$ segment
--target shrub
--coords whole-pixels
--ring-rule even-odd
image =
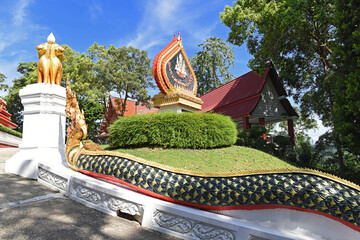
[[[22,133],[18,132],[7,127],[4,127],[6,126],[0,124],[0,131],[16,136],[20,138],[22,138]]]
[[[264,150],[266,143],[266,142],[262,137],[262,133],[266,133],[266,129],[263,127],[259,125],[254,125],[256,126],[253,126],[249,129],[245,130],[241,128],[238,129],[238,134],[237,145],[245,146],[255,148],[260,150]]]
[[[274,155],[278,157],[283,158],[286,156],[286,153],[288,146],[292,146],[290,140],[291,139],[287,136],[283,136],[279,135],[273,138],[273,142],[277,145],[276,146],[273,151]]]
[[[266,128],[259,125],[255,125],[249,129],[245,130],[241,128],[238,129],[238,134],[237,145],[245,146],[257,149],[273,155],[280,158],[285,158],[287,155],[288,146],[292,146],[289,137],[285,136],[275,136],[272,143],[269,143],[261,137],[266,132]]]
[[[161,113],[141,115],[136,115],[128,117],[120,117],[110,128],[110,135],[109,140],[110,144],[110,148],[116,148],[128,146],[132,147],[147,146],[161,146],[167,148],[213,148],[232,145],[236,142],[237,134],[236,126],[230,117],[212,113],[184,113],[178,114],[174,112]]]

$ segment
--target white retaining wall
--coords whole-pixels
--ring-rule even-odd
[[[0,131],[0,144],[2,144],[14,147],[18,147],[21,143],[22,139],[16,136]]]

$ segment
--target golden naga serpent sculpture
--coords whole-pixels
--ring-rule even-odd
[[[76,97],[72,92],[67,80],[67,96],[66,113],[71,122],[68,128],[68,135],[66,147],[66,157],[71,168],[75,170],[94,177],[101,178],[126,185],[140,192],[171,202],[196,208],[209,210],[262,209],[284,208],[309,212],[319,214],[340,222],[356,231],[360,231],[360,186],[332,175],[309,169],[274,169],[270,171],[259,170],[234,173],[200,173],[178,169],[125,154],[109,151],[104,151],[94,143],[87,143],[83,140],[87,135],[87,127],[83,113],[79,108]]]

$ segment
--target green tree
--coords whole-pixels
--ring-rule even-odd
[[[0,84],[1,82],[0,86],[0,90],[6,90],[8,87],[8,85],[1,83],[4,82],[6,80],[6,76],[4,74],[0,73]]]
[[[314,147],[311,141],[310,137],[306,131],[318,128],[317,123],[314,119],[310,119],[305,117],[300,113],[299,109],[295,107],[295,111],[299,113],[299,118],[293,120],[294,129],[295,137],[295,145],[292,149],[288,148],[290,143],[288,140],[288,145],[286,146],[284,141],[283,147],[279,143],[282,138],[280,137],[284,137],[288,138],[288,130],[287,121],[284,121],[277,124],[269,124],[271,130],[270,134],[275,136],[274,141],[282,148],[278,149],[284,154],[280,156],[303,167],[311,167],[313,164]]]
[[[99,95],[101,85],[99,82],[96,86],[96,83],[93,71],[93,63],[87,54],[79,54],[66,45],[62,45],[66,50],[65,55],[66,59],[63,63],[63,77],[61,85],[65,87],[65,80],[68,75],[69,77],[72,89],[76,92],[80,107],[84,111],[88,126],[88,134],[89,138],[96,141],[96,135],[99,134],[98,129],[99,129],[104,112],[104,106],[102,102],[105,94]],[[8,95],[4,98],[7,103],[7,110],[12,114],[11,121],[18,125],[18,130],[22,131],[23,123],[23,114],[22,116],[23,106],[19,94],[19,90],[30,84],[37,83],[37,62],[30,62],[28,63],[20,63],[17,70],[23,75],[19,78],[13,80],[13,84],[9,89]]]
[[[204,43],[197,45],[203,49],[195,54],[195,56],[191,58],[191,63],[198,82],[198,95],[200,96],[210,91],[231,80],[233,76],[229,71],[229,67],[234,65],[234,51],[232,47],[227,44],[220,38],[215,37],[211,37],[206,39]]]
[[[80,53],[75,51],[66,45],[61,45],[65,50],[65,59],[62,64],[63,64],[63,75],[61,85],[65,87],[66,83],[66,78],[68,77],[71,84],[72,90],[81,95],[91,96],[94,98],[101,98],[104,94],[99,93],[98,88],[102,84],[98,84],[95,78],[94,65],[95,65],[89,55],[85,53],[80,54]]]
[[[147,93],[147,87],[154,85],[149,81],[151,74],[150,61],[146,51],[141,51],[132,47],[126,47],[116,48],[112,45],[107,50],[105,46],[99,46],[96,43],[88,49],[88,54],[76,52],[66,45],[61,46],[66,49],[65,56],[63,63],[63,78],[61,84],[63,87],[68,76],[73,91],[77,94],[79,105],[84,111],[88,126],[88,136],[92,141],[97,141],[96,137],[99,133],[99,128],[105,112],[106,97],[110,91],[116,91],[124,100],[121,105],[122,113],[124,113],[126,104],[126,100],[130,98],[145,103],[151,98]],[[20,63],[18,69],[22,76],[13,80],[13,85],[9,88],[9,92],[5,99],[7,103],[7,109],[12,115],[12,121],[18,125],[21,131],[23,118],[22,113],[23,107],[19,95],[19,90],[29,84],[37,82],[37,62],[31,62],[29,63]]]
[[[313,159],[314,159],[313,163],[315,168],[334,174],[336,174],[339,170],[339,166],[337,162],[338,156],[337,157],[338,152],[336,151],[336,147],[333,140],[334,136],[333,132],[330,131],[320,136],[318,141],[316,143],[313,153]],[[345,172],[343,177],[358,184],[360,183],[360,170],[359,157],[349,152],[345,148],[343,149],[344,155],[344,162],[347,167],[347,171]]]
[[[18,125],[17,130],[22,132],[23,124],[23,113],[22,115],[23,107],[19,95],[19,91],[28,84],[32,84],[37,82],[37,62],[32,62],[24,63],[26,62],[21,62],[16,70],[23,75],[22,76],[13,80],[13,85],[7,89],[8,93],[4,98],[7,104],[7,111],[11,114],[11,121]]]
[[[104,117],[106,92],[105,92],[101,82],[97,81],[94,70],[95,64],[88,54],[76,52],[67,45],[62,45],[65,50],[65,60],[63,63],[63,74],[62,85],[65,86],[66,78],[69,77],[69,80],[72,90],[76,93],[80,108],[84,111],[84,115],[88,125],[88,138],[94,141],[98,142],[97,135],[99,135],[99,130],[102,118]]]
[[[347,1],[336,1],[334,19],[334,24],[336,27],[336,41],[333,45],[334,50],[333,59],[336,65],[336,71],[337,83],[335,89],[335,101],[338,105],[335,105],[336,119],[336,123],[341,134],[342,139],[347,150],[359,156],[360,154],[360,113],[360,41],[360,1],[349,0]]]
[[[95,142],[99,142],[100,141],[97,137],[100,133],[99,129],[104,115],[105,109],[104,105],[102,103],[95,101],[89,97],[83,96],[78,97],[78,94],[77,96],[78,100],[79,106],[84,112],[84,117],[85,115],[86,122],[88,125],[88,138]]]
[[[255,57],[249,62],[250,67],[259,71],[265,69],[266,62],[272,61],[279,70],[280,77],[289,89],[295,100],[301,104],[301,111],[305,118],[317,113],[325,126],[331,127],[334,134],[334,142],[336,147],[340,174],[344,173],[343,149],[338,130],[335,124],[335,113],[336,103],[334,97],[335,80],[334,69],[334,64],[331,59],[332,50],[331,48],[332,42],[335,38],[335,28],[333,24],[334,6],[334,0],[281,0],[277,1],[257,0],[238,0],[233,7],[226,6],[220,17],[221,21],[232,30],[229,34],[228,41],[237,45],[241,45],[246,42],[249,52]]]
[[[6,76],[4,74],[0,73],[0,82],[3,82],[6,78]]]
[[[116,48],[111,44],[107,50],[106,46],[100,46],[95,42],[88,50],[91,57],[95,63],[96,78],[102,85],[103,92],[109,93],[111,91],[115,91],[123,100],[118,104],[121,117],[125,114],[127,100],[132,99],[142,103],[147,104],[150,97],[148,94],[147,87],[153,87],[153,83],[150,81],[152,73],[150,65],[150,59],[147,52],[135,48],[131,46],[129,47],[124,47]]]
[[[294,131],[295,135],[295,142],[299,141],[310,141],[310,137],[306,132],[306,131],[311,130],[319,128],[318,127],[316,120],[311,118],[306,117],[300,113],[300,109],[296,107],[294,107],[296,112],[300,114],[298,118],[293,120]],[[288,128],[287,121],[283,121],[276,124],[268,124],[271,126],[265,126],[270,130],[270,134],[285,136],[289,135],[288,134]]]

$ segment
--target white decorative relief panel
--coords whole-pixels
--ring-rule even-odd
[[[61,190],[66,191],[67,185],[67,179],[57,175],[40,167],[38,169],[38,178],[55,187]]]
[[[129,201],[113,196],[103,192],[97,191],[88,187],[82,185],[78,183],[72,183],[70,191],[70,196],[75,198],[77,198],[92,204],[95,205],[98,210],[112,211],[113,212],[120,211],[120,212],[132,215],[142,215],[142,207],[139,205]]]
[[[215,226],[199,221],[179,216],[158,210],[155,210],[153,214],[153,224],[156,226],[176,232],[193,239],[202,239],[227,240],[231,240],[235,239],[234,233],[226,229]]]

